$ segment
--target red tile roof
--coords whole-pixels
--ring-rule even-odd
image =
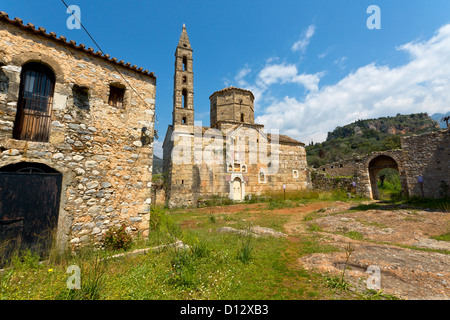
[[[117,58],[113,57],[111,59],[110,55],[104,53],[100,51],[94,52],[94,49],[90,47],[86,49],[86,46],[83,44],[76,45],[76,42],[74,40],[66,41],[66,37],[62,36],[58,38],[55,32],[51,32],[47,33],[45,28],[40,27],[36,30],[34,25],[30,23],[26,25],[23,24],[23,20],[17,17],[11,20],[6,12],[0,11],[0,20],[8,22],[34,34],[39,35],[52,39],[65,45],[84,52],[103,59],[107,61],[145,75],[152,77],[156,79],[154,73],[137,66],[130,63],[126,63],[122,60],[118,61]]]

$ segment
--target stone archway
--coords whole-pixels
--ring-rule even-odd
[[[378,155],[371,160],[368,165],[369,176],[370,180],[371,192],[371,198],[375,200],[379,200],[379,192],[377,184],[377,177],[379,172],[384,169],[388,168],[396,170],[400,175],[399,167],[398,163],[391,157],[387,155]]]

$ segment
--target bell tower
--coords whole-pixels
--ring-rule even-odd
[[[194,124],[194,103],[193,95],[194,97],[193,74],[193,59],[192,55],[193,51],[191,46],[189,40],[185,25],[183,24],[182,32],[175,53],[175,66],[174,81],[173,104],[173,121],[174,129],[179,126],[187,126],[193,128]]]

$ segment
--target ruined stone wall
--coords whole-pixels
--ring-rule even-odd
[[[349,183],[355,182],[354,191],[360,195],[369,198],[378,198],[378,193],[376,184],[377,174],[382,168],[390,166],[383,162],[383,156],[392,159],[396,166],[394,169],[398,170],[403,191],[407,194],[406,180],[403,155],[402,150],[398,150],[380,151],[374,152],[364,157],[358,157],[354,159],[346,159],[322,166],[314,170],[312,182],[314,188],[321,190],[327,189],[324,185],[328,178],[332,186],[336,178],[346,179],[348,182],[346,188],[350,188]]]
[[[406,137],[402,137],[401,141],[405,166],[407,185],[410,196],[426,197],[435,198],[439,197],[450,196],[450,130],[446,129],[440,131]],[[419,183],[419,177],[422,177],[424,183]]]
[[[84,243],[101,241],[106,230],[112,226],[125,225],[132,234],[148,235],[148,226],[151,189],[153,144],[142,146],[140,139],[142,127],[147,127],[147,134],[153,139],[156,83],[155,76],[119,65],[101,55],[95,55],[81,47],[38,33],[29,31],[22,27],[0,20],[0,77],[3,84],[0,93],[0,167],[17,162],[36,162],[46,164],[64,174],[57,233],[57,245],[64,248],[69,242],[73,247]],[[51,68],[56,78],[51,119],[50,142],[35,142],[11,139],[16,114],[22,65],[30,61],[39,62]],[[123,86],[125,91],[123,108],[114,107],[108,104],[110,84]],[[74,89],[78,86],[88,91],[88,105],[81,108],[74,97]],[[126,80],[116,71],[116,65]],[[130,86],[140,93],[139,97]]]
[[[321,166],[316,170],[320,173],[324,173],[332,177],[347,177],[356,176],[361,165],[361,158],[356,158],[354,159],[348,159],[335,162]]]

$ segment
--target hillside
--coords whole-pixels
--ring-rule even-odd
[[[431,116],[431,118],[439,122],[441,128],[446,128],[446,124],[442,119],[447,116],[450,116],[450,111],[446,113],[436,113]]]
[[[154,154],[153,157],[153,175],[158,174],[162,174],[163,170],[163,159],[160,158]]]
[[[359,120],[355,122],[342,127],[338,127],[333,131],[328,133],[326,141],[319,143],[312,143],[306,147],[307,155],[308,165],[315,167],[343,159],[356,156],[363,156],[375,151],[390,150],[400,148],[400,135],[420,134],[426,132],[439,130],[439,123],[431,118],[427,113],[420,113],[418,114],[402,115],[398,114],[394,117],[383,117],[376,119]]]

